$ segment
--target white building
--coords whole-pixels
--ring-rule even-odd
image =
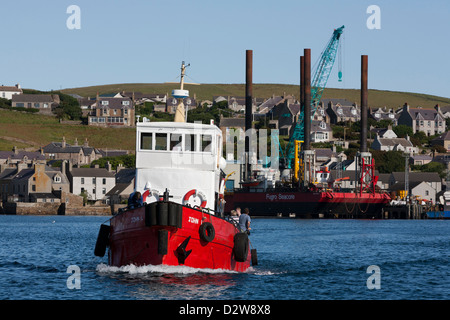
[[[115,177],[114,173],[104,168],[73,168],[69,174],[71,178],[71,192],[76,195],[79,195],[85,192],[88,196],[88,200],[101,200],[105,199],[106,195],[115,185]]]
[[[16,86],[0,86],[0,98],[11,100],[13,95],[20,94],[24,93],[23,92],[19,84],[14,85]]]

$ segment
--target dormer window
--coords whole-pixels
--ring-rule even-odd
[[[109,105],[109,101],[105,100],[103,100],[102,102],[101,100],[101,104],[105,106]]]
[[[122,105],[125,106],[129,106],[130,102],[126,100],[124,101],[122,101]]]
[[[326,129],[326,123],[322,121],[321,123],[320,121],[319,127],[322,129]]]
[[[375,117],[378,118],[380,118],[380,114],[379,113],[375,113]]]
[[[54,182],[56,183],[60,183],[61,181],[61,177],[57,175],[54,177]]]
[[[354,107],[351,111],[352,114],[355,115],[357,114],[356,108],[355,110]]]
[[[343,113],[343,112],[342,108],[338,108],[337,111],[337,113],[342,115]]]

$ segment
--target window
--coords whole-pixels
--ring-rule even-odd
[[[155,136],[155,150],[167,150],[167,133],[156,133]]]
[[[212,150],[212,136],[210,135],[201,135],[201,143],[202,151],[207,152],[211,152]]]
[[[152,150],[153,148],[153,133],[142,133],[141,136],[141,149],[146,150]]]
[[[59,176],[55,176],[54,178],[54,182],[59,183],[61,182],[61,177]]]
[[[122,105],[127,106],[130,104],[129,101],[122,101]]]
[[[105,105],[109,105],[109,101],[104,100],[100,102],[102,103],[100,104]]]
[[[106,115],[108,113],[106,108],[104,108],[103,111],[103,115]]]
[[[122,111],[124,111],[124,115],[128,115],[128,109],[126,108]]]
[[[106,188],[102,188],[102,194],[106,194]]]
[[[34,108],[40,108],[40,103],[34,103]]]
[[[106,178],[103,178],[102,180],[102,184],[106,184]]]
[[[81,184],[84,184],[85,183],[84,178],[81,178]],[[83,188],[82,187],[82,189],[83,189]]]
[[[96,179],[94,176],[92,179],[92,183],[95,184],[96,184]]]
[[[426,190],[425,193],[426,196],[429,196],[429,190]]]
[[[196,151],[197,149],[197,144],[196,135],[192,134],[186,134],[185,137],[185,151]]]
[[[32,185],[32,191],[35,192],[36,190],[36,185]]]
[[[181,151],[182,149],[182,135],[180,134],[171,134],[170,141],[170,150],[177,151]]]

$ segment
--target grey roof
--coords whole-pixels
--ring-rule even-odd
[[[410,140],[408,140],[404,138],[378,138],[379,141],[382,146],[390,146],[401,145],[405,147],[409,147],[413,146],[413,145]]]
[[[262,103],[259,107],[260,111],[261,110],[265,108],[266,108],[270,111],[273,107],[279,104],[283,99],[284,98],[280,96],[276,96],[268,99]]]
[[[330,99],[321,99],[321,104],[322,102],[325,108],[330,104],[330,103],[335,106],[337,105],[344,106],[353,106],[353,102],[350,101],[345,99],[332,98]]]
[[[404,190],[405,190],[405,182],[398,182],[396,183],[390,187],[389,186],[389,190],[393,191]],[[409,188],[410,190],[413,189],[423,182],[425,181],[411,181],[413,182],[409,182]]]
[[[0,179],[2,179],[11,178],[17,171],[17,169],[15,168],[8,168],[4,169],[4,171],[0,173]]]
[[[71,172],[72,176],[75,177],[115,177],[114,173],[110,172],[104,168],[73,168]]]
[[[12,97],[12,101],[15,102],[45,102],[52,103],[53,99],[51,95],[39,94],[22,94],[18,95],[13,95]]]
[[[105,150],[99,149],[96,151],[104,157],[114,157],[119,156],[126,155],[129,153],[125,150]]]
[[[332,132],[332,129],[330,125],[326,122],[325,121],[313,120],[311,123],[311,132],[323,131]],[[325,127],[321,127],[321,125],[323,126]]]
[[[95,151],[96,150],[92,147],[78,146],[70,146],[72,145],[66,143],[66,147],[63,148],[61,142],[52,142],[44,147],[43,146],[44,153],[78,153],[82,151],[84,155],[88,155]]]
[[[99,98],[97,102],[96,108],[102,108],[117,109],[121,109],[127,107],[131,108],[132,106],[132,101],[131,99],[127,97],[123,98],[103,97],[99,97]],[[128,101],[130,105],[123,105],[122,102],[124,101]],[[104,105],[103,106],[102,101],[108,101],[108,105]]]
[[[450,131],[448,131],[441,134],[441,135],[431,140],[433,141],[437,141],[450,140]]]
[[[45,160],[45,156],[38,152],[18,151],[17,155],[14,151],[0,151],[0,159],[9,159],[7,158],[14,159],[22,159],[26,156],[28,159],[33,160]]]
[[[409,176],[408,178],[410,183],[416,181],[418,181],[423,182],[421,181],[430,182],[441,182],[441,178],[437,172],[409,172]],[[403,172],[393,172],[392,174],[396,182],[404,182],[405,178],[405,173]]]
[[[433,109],[412,108],[411,108],[409,108],[409,114],[411,115],[412,119],[425,120],[431,120],[429,121],[435,120],[435,119],[438,114],[437,110]]]
[[[135,178],[136,170],[133,168],[125,168],[123,169],[122,169],[115,175],[116,179],[116,183],[121,183],[130,184],[133,180]]]
[[[11,92],[22,92],[22,89],[21,89],[16,86],[2,86],[4,85],[0,86],[0,91]]]
[[[23,169],[12,178],[15,180],[24,180],[28,179],[35,173],[34,168],[32,169]]]
[[[245,127],[245,118],[224,118],[220,119],[220,127],[234,127],[236,128],[241,127]]]
[[[120,195],[129,185],[130,184],[124,183],[118,183],[106,194],[107,196],[116,195]]]

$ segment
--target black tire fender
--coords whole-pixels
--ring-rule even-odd
[[[214,240],[215,236],[215,230],[213,224],[209,222],[206,222],[201,224],[199,230],[199,234],[201,239],[207,242],[210,242]]]

